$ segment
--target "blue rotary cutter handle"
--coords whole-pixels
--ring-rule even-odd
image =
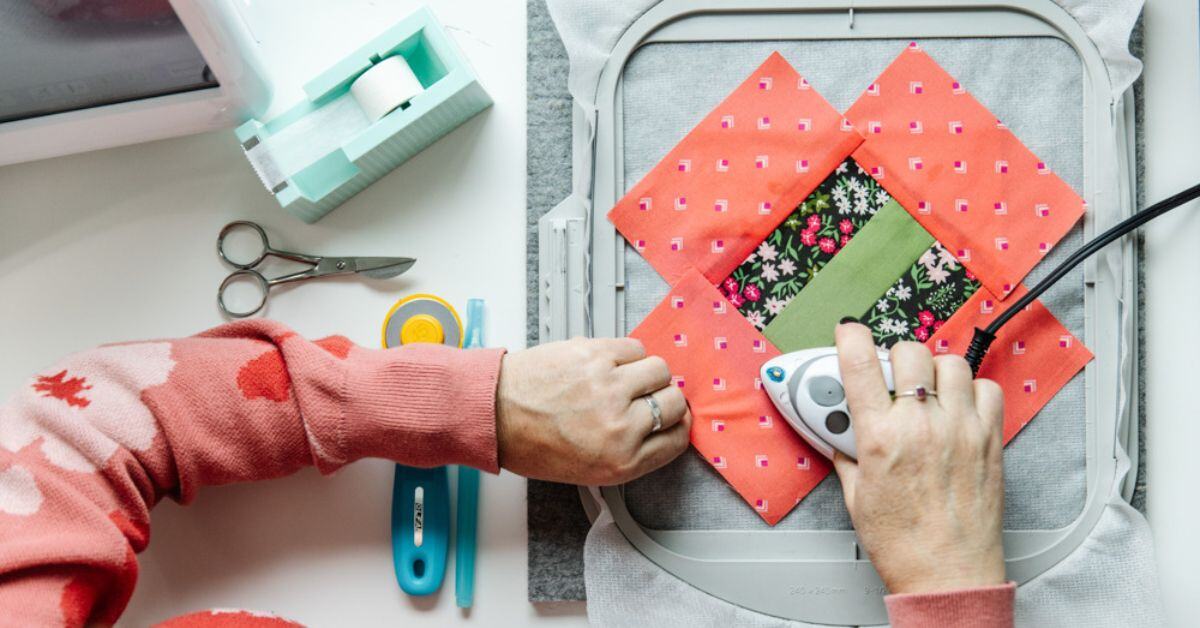
[[[417,596],[431,595],[440,588],[445,574],[449,543],[450,521],[449,479],[446,466],[426,469],[396,465],[392,501],[392,542],[394,566],[398,584],[407,594]]]
[[[450,501],[448,472],[446,466],[426,469],[397,465],[395,469],[392,502],[392,546],[395,571],[399,585],[408,595],[421,596],[433,594],[440,588],[446,571],[450,532]],[[418,343],[443,344],[454,347],[462,346],[463,328],[456,312],[447,302],[433,295],[419,294],[398,301],[385,318],[382,330],[382,344],[385,348]]]

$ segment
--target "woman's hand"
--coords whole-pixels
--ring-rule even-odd
[[[526,477],[577,484],[610,485],[626,482],[665,465],[688,447],[691,416],[682,393],[671,384],[666,362],[657,357],[646,357],[642,343],[633,339],[581,339],[551,343],[504,356],[497,395],[497,430],[500,466]],[[651,395],[661,412],[661,429],[653,433],[652,407],[645,397]]]
[[[964,358],[948,355],[933,358],[925,345],[902,341],[891,349],[891,361],[897,393],[921,386],[938,394],[921,401],[909,396],[893,400],[886,388],[870,331],[860,324],[840,324],[836,331],[839,363],[856,437],[858,462],[839,454],[834,461],[858,536],[891,593],[920,593],[1005,583],[1002,537],[1003,482],[1001,462],[1003,401],[1000,387],[990,380],[975,380]]]

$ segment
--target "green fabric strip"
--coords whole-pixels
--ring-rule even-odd
[[[893,199],[880,210],[826,266],[822,268],[796,297],[764,330],[764,334],[779,350],[786,352],[833,345],[833,329],[844,316],[860,317],[934,244],[934,238]]]

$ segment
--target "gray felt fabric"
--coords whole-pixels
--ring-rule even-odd
[[[1138,386],[1136,404],[1138,427],[1138,453],[1134,491],[1129,503],[1141,513],[1145,514],[1145,509],[1147,489],[1145,467],[1147,458],[1145,449],[1146,441],[1145,434],[1146,422],[1145,375],[1145,353],[1139,350],[1135,367]],[[1142,117],[1144,109],[1143,104],[1143,80],[1140,76],[1133,85],[1135,108],[1135,146],[1137,202],[1139,208],[1145,208],[1145,197],[1142,183],[1144,179],[1144,142]],[[1145,269],[1142,251],[1143,239],[1141,231],[1137,235],[1137,304],[1136,309],[1138,321],[1136,332],[1138,347],[1145,347]],[[1133,55],[1141,60],[1143,49],[1143,22],[1140,16],[1130,41],[1130,49]]]
[[[528,268],[527,305],[529,313],[528,345],[537,345],[537,250],[537,220],[571,192],[571,100],[566,87],[569,66],[564,48],[550,19],[543,0],[529,0],[528,5],[527,125],[528,145],[527,162]],[[529,556],[528,597],[532,602],[584,600],[583,547],[590,524],[582,508],[576,487],[530,479],[527,492],[527,514],[529,534]]]
[[[529,344],[536,344],[537,253],[536,220],[569,193],[571,181],[570,97],[567,91],[568,59],[542,0],[528,0],[528,109],[529,321]],[[574,487],[531,481],[529,488],[529,597],[533,601],[583,599],[583,542],[588,527]],[[627,313],[635,323],[660,299],[665,288],[654,272],[636,272],[641,259],[635,255],[629,267]],[[785,524],[801,526],[807,521],[823,520],[829,527],[845,527],[847,522],[835,484],[827,482],[811,494],[804,505],[812,514],[790,519]],[[687,456],[661,473],[660,479],[667,484],[701,476],[696,485],[704,490],[725,491],[724,500],[730,500],[728,488],[712,481],[713,471],[695,456]],[[697,511],[708,501],[701,495],[677,494],[675,504],[683,512],[677,516],[642,507],[636,513],[644,522],[670,527],[699,519]],[[839,96],[838,86],[818,82],[823,94],[841,108],[861,86],[846,84]],[[1022,439],[1054,439],[1055,433],[1042,434],[1052,426],[1040,417],[1018,439],[1011,450],[1016,452]],[[986,82],[974,81],[950,60],[938,59],[962,78],[987,105],[999,108],[985,96]],[[1024,513],[1007,522],[1010,527],[1035,527],[1049,520],[1045,512]],[[1046,154],[1035,138],[1019,127],[1014,130],[1040,154]],[[1144,474],[1140,470],[1134,504],[1144,504]],[[1069,481],[1064,484],[1067,494],[1078,494],[1078,481]],[[1054,487],[1041,485],[1032,488],[1051,491],[1040,499],[1053,500]],[[814,74],[814,70],[793,58],[793,62],[805,74]],[[1058,512],[1078,512],[1078,501]],[[1131,47],[1137,53],[1140,31],[1136,31]],[[1078,171],[1066,179],[1078,186]],[[1062,317],[1059,306],[1051,302],[1052,309]],[[746,524],[758,524],[754,516]],[[1065,175],[1064,165],[1055,165]]]

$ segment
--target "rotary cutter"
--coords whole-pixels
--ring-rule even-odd
[[[455,347],[461,347],[464,335],[462,323],[457,313],[449,303],[439,297],[428,294],[416,294],[400,300],[390,309],[385,318],[382,329],[382,345],[386,348],[416,343],[444,344]]]
[[[450,530],[449,481],[447,467],[425,469],[396,465],[393,488],[392,519],[392,543],[394,567],[398,583],[407,594],[417,596],[430,595],[440,588],[446,569]],[[382,344],[386,348],[416,343],[431,343],[459,347],[465,337],[460,317],[449,303],[433,295],[418,294],[402,299],[393,306],[385,318],[382,329]]]

